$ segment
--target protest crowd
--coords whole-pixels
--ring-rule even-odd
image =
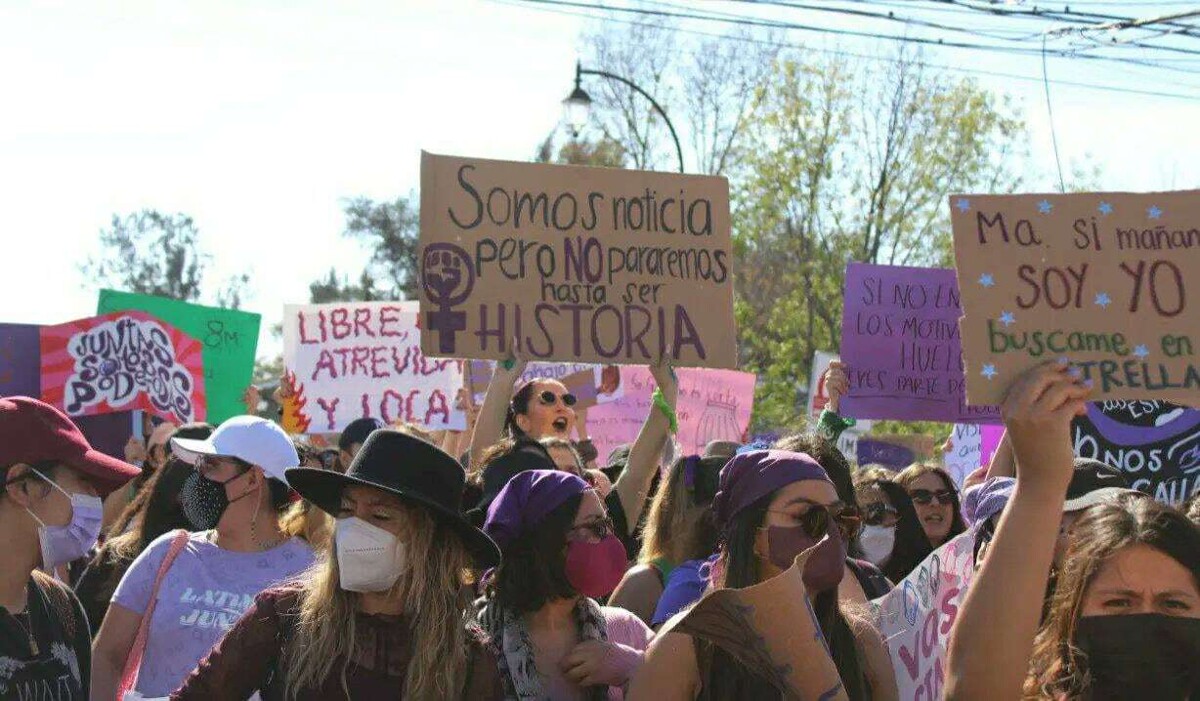
[[[728,282],[671,279],[657,298],[614,300],[581,317],[557,309],[532,276],[501,288],[481,249],[457,259],[462,249],[422,227],[420,303],[309,305],[285,309],[285,375],[268,403],[247,378],[204,373],[208,360],[182,324],[164,312],[103,304],[96,318],[40,330],[41,389],[0,398],[0,698],[123,701],[128,699],[1200,699],[1200,488],[1162,495],[1105,452],[1084,454],[1080,424],[1108,425],[1140,387],[1164,419],[1139,431],[1162,433],[1169,421],[1193,421],[1200,384],[1191,365],[1161,390],[1117,380],[1139,370],[1086,357],[1084,348],[1019,359],[986,343],[994,330],[977,288],[1002,287],[999,257],[969,256],[955,220],[961,307],[937,310],[957,325],[948,372],[958,382],[875,395],[900,336],[842,342],[842,354],[814,369],[807,430],[779,436],[749,430],[755,379],[737,368]],[[908,452],[903,464],[863,460],[870,419],[948,419],[956,432],[936,437],[945,461]],[[465,231],[482,225],[459,188],[479,195],[503,169],[481,162],[423,163],[431,172],[422,193]],[[689,194],[692,246],[728,247],[727,196],[704,178]],[[119,400],[104,381],[106,349],[97,339],[128,344],[151,377],[135,379],[134,404]],[[844,330],[891,293],[885,270],[847,273]],[[1155,473],[1192,476],[1200,465],[1195,448],[1164,451]],[[93,441],[89,420],[122,412],[117,454]],[[658,272],[610,268],[593,279],[655,282]],[[588,246],[569,242],[561,264],[588,267]],[[597,193],[622,185],[622,171],[596,171]],[[852,298],[879,282],[881,293],[853,312]],[[1196,328],[1195,314],[1172,317],[1180,336]],[[683,305],[687,294],[705,284],[700,304]],[[663,193],[692,186],[686,175]]]

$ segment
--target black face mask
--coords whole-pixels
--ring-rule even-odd
[[[214,529],[231,502],[226,495],[225,484],[244,476],[244,472],[221,483],[207,478],[194,471],[186,480],[180,493],[180,502],[184,516],[195,529],[201,531]]]
[[[1089,698],[1095,701],[1111,699],[1151,699],[1170,701],[1200,698],[1200,619],[1177,617],[1160,614],[1135,614],[1130,615],[1090,616],[1080,618],[1076,630],[1076,645],[1087,657],[1086,665],[1091,677]]]

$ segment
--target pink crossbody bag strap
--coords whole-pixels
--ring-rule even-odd
[[[161,584],[176,558],[188,543],[189,533],[184,530],[176,531],[169,548],[155,576],[149,600],[140,622],[138,631],[126,662],[116,697],[118,701],[124,699],[127,693],[133,691],[136,687],[150,626]]]

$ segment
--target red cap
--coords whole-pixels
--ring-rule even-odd
[[[85,437],[68,417],[58,409],[36,399],[20,396],[0,398],[0,466],[6,467],[18,463],[30,464],[43,461],[54,461],[62,463],[78,471],[94,485],[101,497],[118,488],[140,473],[139,468],[93,449]]]

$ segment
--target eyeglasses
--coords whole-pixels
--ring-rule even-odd
[[[948,489],[944,489],[933,491],[922,489],[914,489],[909,492],[909,495],[916,504],[925,505],[929,505],[935,501],[940,505],[953,505],[954,492]]]
[[[863,521],[866,525],[879,526],[879,525],[888,526],[895,525],[898,519],[898,512],[894,507],[880,502],[876,502],[869,505],[864,508]]]
[[[796,519],[807,534],[814,538],[819,538],[827,533],[830,522],[834,522],[845,539],[852,539],[858,532],[862,523],[862,518],[858,510],[853,506],[838,504],[828,506],[820,505],[813,505],[799,516],[792,512],[773,510],[769,511],[790,516]]]
[[[567,532],[567,540],[586,540],[590,542],[598,542],[615,533],[615,525],[611,518],[606,517],[601,519],[595,519],[586,523],[573,526]]]
[[[562,402],[566,407],[573,407],[577,402],[577,397],[570,393],[565,393],[561,395],[557,395],[549,389],[539,394],[539,399],[542,404],[548,406],[553,406],[561,396]]]

